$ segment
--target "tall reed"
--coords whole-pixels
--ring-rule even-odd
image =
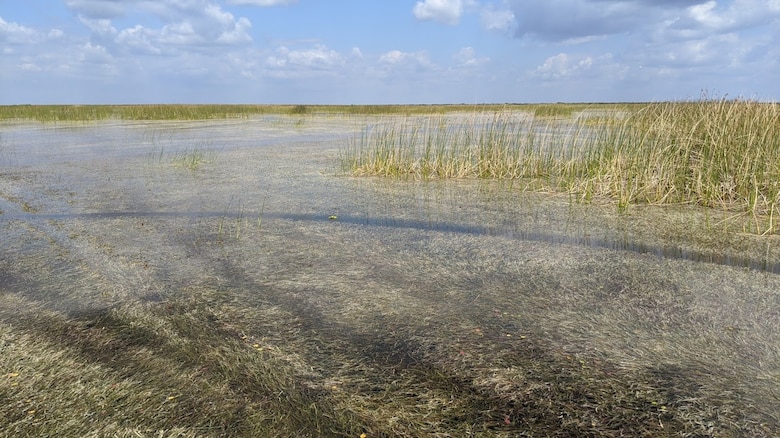
[[[661,204],[670,203],[692,204],[748,213],[765,219],[761,232],[775,232],[775,219],[780,212],[780,109],[777,104],[751,100],[703,99],[698,101],[653,103],[632,111],[613,112],[611,116],[586,117],[583,112],[566,119],[541,117],[510,111],[474,115],[467,124],[438,114],[423,118],[407,118],[400,122],[380,124],[366,129],[342,153],[342,166],[354,175],[378,175],[420,178],[481,178],[528,179],[527,187],[570,192],[583,200],[599,197],[615,199],[622,210],[635,203]]]

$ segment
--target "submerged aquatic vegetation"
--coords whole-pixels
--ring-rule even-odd
[[[525,117],[509,111],[475,115],[472,123],[450,124],[446,117],[433,115],[423,119],[413,118],[368,128],[341,153],[342,168],[355,175],[376,175],[433,178],[473,177],[479,178],[524,179],[529,188],[567,191],[582,200],[603,197],[616,200],[620,210],[637,203],[660,204],[693,204],[749,214],[754,220],[753,232],[776,232],[776,217],[780,212],[780,108],[777,104],[748,100],[704,99],[699,101],[656,103],[628,112],[622,111],[590,118],[584,113],[569,119]]]
[[[21,168],[0,178],[3,236],[0,257],[0,436],[238,437],[358,436],[778,436],[777,362],[777,275],[612,250],[585,243],[553,242],[522,233],[537,230],[597,238],[602,233],[643,243],[635,229],[685,229],[695,218],[610,224],[616,212],[586,205],[566,205],[565,196],[517,195],[504,182],[478,181],[407,184],[375,179],[334,179],[320,168],[336,146],[336,140],[309,150],[291,146],[288,138],[271,147],[219,150],[219,160],[196,172],[172,171],[170,158],[204,138],[214,138],[215,148],[231,139],[236,124],[229,122],[230,138],[210,137],[212,122],[177,136],[142,138],[135,156],[121,161],[101,154],[91,163],[80,153],[70,162],[53,161],[46,170]],[[475,159],[503,158],[499,149],[487,147],[505,142],[501,124],[522,124],[531,114],[513,115],[492,123],[492,112],[483,119],[435,117],[425,128],[442,136],[428,145],[429,162],[472,122],[486,128],[476,134],[488,146],[473,151]],[[533,136],[535,147],[556,146],[550,129],[583,134],[601,122],[592,118],[576,127],[546,119]],[[85,194],[61,199],[73,185]],[[572,230],[585,221],[606,225]],[[25,214],[27,200],[39,211]],[[154,145],[153,159],[142,154]],[[490,229],[517,233],[510,237]]]

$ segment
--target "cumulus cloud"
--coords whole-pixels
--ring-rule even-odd
[[[491,3],[482,9],[481,14],[481,20],[483,28],[502,32],[508,32],[514,30],[517,26],[517,21],[513,11],[506,7],[500,8]]]
[[[555,41],[589,41],[596,37],[637,32],[655,28],[658,24],[684,14],[686,9],[701,4],[703,0],[661,0],[657,1],[645,0],[508,0],[507,4],[517,21],[516,36],[529,37]]]
[[[619,80],[624,78],[628,68],[615,61],[610,53],[597,56],[582,54],[577,54],[559,53],[559,54],[549,57],[531,73],[531,76],[548,81],[562,79],[569,81],[573,79],[610,79]]]
[[[464,6],[471,1],[468,0],[426,0],[417,2],[413,9],[413,13],[416,18],[420,20],[433,20],[450,25],[454,25],[458,23],[460,18],[464,11]]]
[[[0,16],[0,42],[5,42],[13,44],[31,44],[36,42],[41,39],[41,35],[36,30],[19,24],[14,22],[7,22]]]
[[[343,60],[342,56],[335,50],[331,50],[322,45],[317,45],[311,49],[299,50],[291,50],[283,46],[277,50],[278,56],[272,56],[267,59],[270,65],[286,65],[313,66],[326,67],[341,64]]]
[[[67,4],[76,12],[81,23],[90,30],[92,37],[112,50],[119,52],[127,51],[131,53],[156,55],[173,53],[188,46],[199,47],[244,45],[251,42],[251,22],[245,17],[236,18],[233,14],[222,9],[219,5],[208,0],[165,0],[159,1],[137,0],[70,0]],[[140,24],[119,30],[114,27],[113,18],[138,11],[156,17],[164,24],[157,29]]]
[[[507,5],[517,22],[516,35],[522,37],[533,37],[545,40],[560,41],[588,41],[595,37],[643,32],[658,34],[663,30],[667,36],[692,37],[714,32],[721,33],[768,23],[780,19],[780,2],[760,0],[734,0],[730,2],[718,2],[711,0],[507,0]]]
[[[780,19],[780,1],[742,0],[734,0],[730,5],[721,5],[711,0],[688,7],[683,14],[665,23],[662,30],[670,35],[681,38],[695,38],[716,33],[728,33],[759,26],[768,25]]]
[[[35,73],[41,72],[43,70],[42,67],[32,62],[26,61],[19,64],[18,63],[18,68],[24,72]]]
[[[458,52],[453,55],[453,59],[459,66],[464,67],[471,67],[481,65],[489,62],[489,57],[476,57],[476,51],[471,47],[462,47]]]
[[[297,3],[298,0],[229,0],[227,4],[240,5],[248,5],[265,7],[272,6],[283,6]]]
[[[95,64],[107,64],[112,63],[113,59],[106,49],[106,48],[98,44],[94,44],[87,42],[80,47],[79,61]]]
[[[543,64],[536,68],[535,72],[535,76],[541,77],[547,79],[556,79],[571,76],[576,73],[590,68],[593,62],[592,58],[588,56],[576,59],[565,53],[560,53],[546,59]]]
[[[306,77],[332,73],[341,67],[345,64],[345,57],[335,50],[330,49],[323,45],[319,44],[313,47],[304,49],[291,49],[285,46],[280,47],[276,49],[275,54],[266,57],[264,64],[266,74],[275,77]]]
[[[153,30],[147,29],[140,25],[137,25],[131,28],[124,29],[116,36],[116,42],[126,48],[133,53],[156,55],[162,54],[162,50],[157,42],[159,38],[157,34]]]
[[[113,27],[111,20],[106,18],[92,18],[79,14],[78,17],[79,21],[91,31],[93,35],[100,37],[109,37],[117,34],[117,29]]]
[[[421,66],[427,66],[432,64],[426,53],[422,52],[404,52],[397,50],[392,50],[381,55],[378,60],[379,64],[394,65],[405,65],[413,64]]]

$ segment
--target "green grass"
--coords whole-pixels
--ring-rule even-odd
[[[0,120],[32,120],[44,122],[72,121],[125,120],[196,120],[242,118],[266,114],[289,115],[323,114],[346,115],[386,115],[441,114],[454,112],[497,111],[510,109],[526,111],[542,116],[556,116],[565,115],[586,108],[602,107],[606,108],[629,107],[637,104],[466,104],[444,105],[270,105],[188,104],[155,104],[151,105],[10,105],[0,106]]]
[[[196,146],[191,149],[183,150],[176,153],[172,156],[172,161],[174,165],[178,166],[191,171],[199,170],[203,165],[211,160],[214,154],[207,149]]]
[[[121,120],[193,120],[239,118],[272,113],[282,113],[289,110],[289,106],[284,107],[265,105],[176,105],[160,104],[158,105],[24,105],[0,106],[0,119],[34,120],[44,122],[71,121],[92,121],[116,119]]]
[[[447,117],[436,115],[380,125],[366,130],[341,152],[342,168],[355,175],[376,175],[422,178],[492,178],[525,180],[528,188],[569,192],[581,200],[590,200],[596,197],[614,199],[621,211],[635,204],[693,204],[743,213],[753,218],[750,232],[777,233],[777,217],[780,212],[780,106],[751,100],[702,99],[698,101],[657,103],[640,106],[614,107],[612,116],[599,112],[595,116],[563,117],[589,108],[536,107],[541,116],[521,117],[511,111],[475,115],[472,124],[450,126]]]

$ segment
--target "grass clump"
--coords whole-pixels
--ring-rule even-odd
[[[172,161],[175,165],[191,171],[197,170],[210,160],[211,153],[206,149],[198,147],[178,152],[172,157]]]
[[[294,105],[290,110],[290,114],[296,115],[300,115],[308,113],[309,110],[308,110],[307,106],[303,105]]]
[[[599,196],[616,200],[620,209],[636,204],[692,204],[748,214],[753,218],[752,232],[773,233],[777,230],[776,217],[780,212],[780,109],[777,104],[741,99],[704,99],[698,101],[655,103],[625,112],[615,112],[610,116],[582,116],[559,119],[559,109],[536,107],[543,118],[520,117],[511,111],[475,116],[472,123],[453,126],[439,115],[366,129],[342,154],[342,167],[354,175],[376,175],[430,178],[472,177],[479,178],[525,179],[529,188],[566,191],[585,201]]]

